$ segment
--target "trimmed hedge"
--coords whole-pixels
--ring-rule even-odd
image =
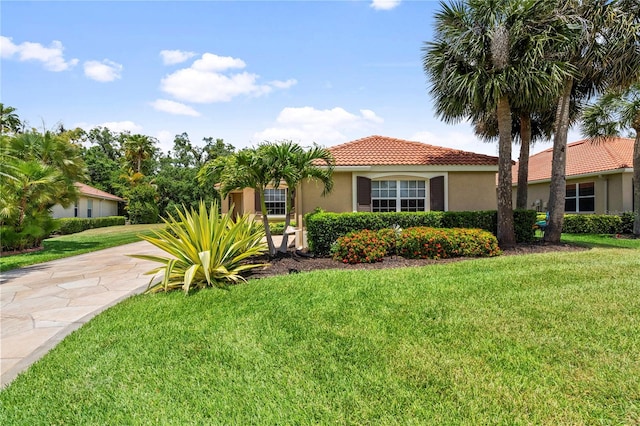
[[[500,255],[500,251],[496,237],[488,231],[476,229],[417,227],[411,227],[397,233],[392,229],[387,228],[375,231],[365,230],[351,232],[341,237],[332,245],[331,252],[334,259],[351,264],[381,262],[386,255],[395,254],[408,258],[435,259],[440,259],[456,257],[486,257]]]
[[[89,229],[113,226],[121,225],[125,225],[125,217],[121,216],[111,216],[109,217],[87,218],[64,218],[56,219],[58,233],[64,235],[76,233]]]
[[[275,222],[273,223],[269,223],[269,225],[270,231],[272,235],[283,235],[285,222]],[[295,221],[291,221],[290,226],[295,228],[296,227],[296,223]]]
[[[305,219],[309,249],[315,253],[322,255],[329,254],[332,244],[340,237],[350,232],[367,229],[376,230],[392,227],[396,225],[403,229],[415,227],[448,228],[479,228],[496,234],[497,224],[497,211],[447,212],[425,212],[355,213],[335,213],[318,211],[306,214]],[[531,210],[515,210],[514,215],[516,242],[529,242],[533,240],[534,234],[533,226],[536,220],[536,212]]]

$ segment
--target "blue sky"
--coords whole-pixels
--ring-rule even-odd
[[[419,141],[497,156],[496,145],[477,141],[468,124],[448,125],[435,118],[421,61],[423,43],[431,39],[433,16],[439,3],[431,1],[244,1],[140,2],[118,1],[28,2],[3,0],[0,6],[1,99],[4,104],[17,108],[17,113],[33,127],[54,128],[59,122],[68,128],[79,126],[88,129],[99,125],[155,136],[166,151],[171,148],[174,135],[187,131],[192,142],[199,145],[203,137],[221,138],[238,148],[254,145],[264,140],[291,139],[306,145],[312,142],[330,146],[374,134]],[[550,147],[549,143],[536,145],[534,152]],[[570,141],[580,136],[572,131]]]

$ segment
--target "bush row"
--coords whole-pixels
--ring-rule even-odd
[[[563,229],[563,233],[582,234],[629,234],[633,232],[634,212],[627,212],[620,215],[605,215],[583,214],[568,214],[564,216]],[[539,220],[545,220],[544,216]]]
[[[311,251],[323,255],[329,254],[332,244],[340,237],[350,232],[362,230],[378,230],[395,226],[405,229],[415,227],[448,228],[475,228],[489,231],[495,235],[497,228],[497,211],[445,212],[401,212],[379,213],[335,213],[316,211],[305,216],[308,244]],[[533,227],[536,220],[536,212],[529,210],[515,210],[514,214],[516,242],[527,242],[532,241],[534,236]]]
[[[500,255],[500,251],[496,237],[488,231],[477,229],[416,227],[403,230],[395,229],[367,230],[353,231],[337,239],[331,248],[331,253],[334,259],[351,264],[381,262],[386,255],[399,255],[406,258],[437,259],[456,257],[483,257]]]
[[[125,218],[122,216],[109,216],[111,217],[87,218],[64,218],[56,219],[58,232],[63,235],[71,234],[83,231],[89,229],[97,228],[120,225],[125,225]]]

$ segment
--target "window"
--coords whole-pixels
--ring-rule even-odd
[[[595,212],[595,186],[594,182],[584,182],[586,183],[572,184],[566,184],[565,212]]]
[[[286,215],[286,189],[265,189],[265,200],[267,211],[269,215]]]
[[[419,180],[412,180],[408,181],[371,181],[372,203],[372,212],[378,212],[403,211],[425,211],[426,190],[425,181]]]
[[[74,217],[78,217],[79,209],[78,201],[77,200],[74,204]]]
[[[93,201],[92,199],[88,199],[87,202],[87,218],[92,218],[92,213]]]

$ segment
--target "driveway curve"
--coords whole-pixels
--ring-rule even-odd
[[[121,246],[44,263],[1,273],[0,280],[0,387],[4,387],[22,372],[45,354],[65,337],[102,311],[124,299],[145,290],[151,277],[143,274],[159,264],[132,258],[128,254],[160,254],[164,252],[147,242],[142,241]]]

